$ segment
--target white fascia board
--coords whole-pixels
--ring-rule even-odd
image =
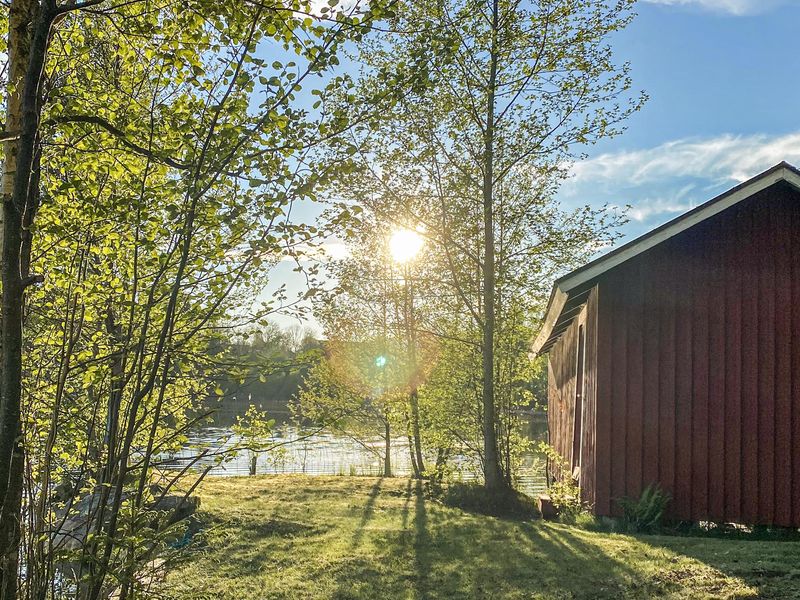
[[[546,316],[541,329],[532,346],[532,352],[537,356],[541,349],[548,340],[557,320],[559,317],[568,298],[568,294],[564,293],[557,283],[553,289]]]

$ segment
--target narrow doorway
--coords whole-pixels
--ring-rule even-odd
[[[583,409],[585,358],[585,340],[584,325],[580,324],[578,330],[577,359],[575,393],[575,405],[572,455],[572,465],[573,475],[579,477],[580,473],[582,449]]]

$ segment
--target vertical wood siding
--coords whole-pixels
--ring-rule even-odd
[[[584,418],[582,452],[582,467],[580,483],[582,488],[583,498],[589,505],[594,506],[596,502],[596,485],[597,409],[596,403],[597,391],[597,355],[597,320],[598,302],[597,287],[590,292],[586,305],[585,332],[586,355],[585,366],[584,399],[583,404]]]
[[[550,443],[558,453],[569,465],[572,461],[573,431],[574,422],[573,418],[575,406],[575,388],[577,361],[577,339],[578,325],[576,320],[570,325],[550,351],[548,365],[548,429]],[[550,463],[550,475],[558,478],[562,475],[557,465]]]
[[[780,183],[603,274],[598,283],[597,329],[593,408],[596,414],[597,464],[591,491],[597,514],[619,514],[616,498],[638,496],[647,484],[657,482],[673,496],[670,508],[672,518],[800,526],[800,193]]]
[[[671,494],[670,516],[677,519],[726,521],[800,527],[800,193],[786,184],[777,184],[603,274],[586,302],[586,368],[582,486],[597,515],[619,514],[618,497],[637,497],[646,485],[656,482]],[[549,423],[551,444],[571,462],[578,325],[577,318],[549,352]]]
[[[573,439],[575,423],[575,405],[579,319],[576,318],[550,351],[548,366],[548,422],[550,443],[569,465],[573,464]],[[597,288],[590,292],[586,302],[586,314],[584,323],[585,349],[584,384],[582,408],[583,412],[581,474],[581,484],[585,500],[591,504],[595,502],[595,467],[596,425],[595,402],[597,386],[596,376],[597,340]],[[551,475],[560,476],[555,466],[551,464]]]

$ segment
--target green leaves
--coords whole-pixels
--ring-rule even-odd
[[[354,56],[364,66],[355,90],[343,89],[336,95],[335,109],[351,115],[367,97],[382,106],[380,114],[366,118],[342,147],[352,171],[335,189],[343,204],[328,213],[330,226],[349,243],[350,260],[331,269],[340,283],[337,296],[321,309],[331,337],[360,331],[364,345],[381,331],[374,318],[385,313],[366,300],[393,299],[379,268],[380,244],[387,228],[411,224],[425,227],[426,243],[432,250],[413,273],[419,329],[431,333],[436,353],[420,391],[420,409],[432,427],[424,435],[445,449],[467,439],[476,448],[500,431],[505,431],[504,462],[513,468],[525,443],[513,436],[514,407],[529,406],[541,393],[541,367],[530,362],[527,348],[551,282],[561,270],[581,262],[594,244],[614,238],[621,218],[613,212],[585,210],[565,211],[552,200],[572,161],[581,155],[583,146],[619,132],[625,119],[642,104],[643,97],[630,91],[629,65],[616,63],[608,43],[609,35],[629,22],[631,4],[583,0],[564,2],[481,3],[455,0],[436,7],[423,3],[400,3],[392,17],[390,36],[368,36]],[[482,397],[493,398],[498,423],[481,430]],[[483,372],[484,335],[492,339],[492,364]],[[402,330],[388,308],[389,332]],[[356,217],[351,205],[362,205],[365,213]],[[327,110],[331,100],[314,105]]]
[[[256,451],[268,449],[271,445],[270,437],[275,426],[275,420],[268,417],[267,413],[254,405],[250,405],[247,410],[244,416],[237,416],[237,422],[232,428],[233,432],[242,438],[243,446],[252,451]]]
[[[331,70],[343,45],[361,34],[354,28],[336,25],[347,18],[339,13],[329,19],[303,16],[289,9],[262,10],[249,4],[189,0],[179,4],[121,4],[104,7],[102,12],[68,12],[54,25],[46,68],[48,83],[39,132],[42,155],[41,197],[32,231],[31,271],[47,274],[45,286],[30,289],[26,304],[24,428],[32,502],[49,510],[55,483],[69,480],[68,502],[122,482],[124,491],[117,525],[91,525],[100,535],[79,540],[86,557],[96,558],[111,548],[96,577],[124,581],[160,542],[147,507],[154,458],[179,451],[202,408],[233,394],[236,382],[256,378],[243,359],[224,351],[218,335],[242,323],[263,322],[279,305],[293,301],[282,288],[273,295],[264,292],[270,267],[283,258],[312,253],[327,232],[289,217],[293,205],[303,199],[318,200],[321,188],[348,175],[351,150],[344,141],[354,121],[345,111],[318,111],[312,117],[303,102],[313,81],[321,90],[313,97],[325,104],[333,92]],[[275,421],[253,408],[238,427],[258,445]],[[159,476],[174,482],[177,475],[159,470]],[[100,482],[85,474],[103,474]],[[31,541],[44,533],[31,530]]]

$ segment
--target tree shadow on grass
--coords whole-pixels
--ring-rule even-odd
[[[518,572],[535,562],[539,571],[539,577],[555,589],[563,589],[569,591],[574,597],[615,598],[622,596],[628,589],[648,589],[648,577],[639,571],[629,563],[611,556],[600,547],[586,542],[579,533],[572,531],[566,527],[557,528],[542,524],[522,528],[521,534],[529,550],[518,560],[509,565],[509,569]]]
[[[375,483],[369,492],[367,501],[364,506],[361,518],[357,526],[350,546],[351,550],[357,548],[361,543],[363,539],[365,529],[367,525],[372,518],[376,502],[381,490],[381,486],[383,482],[382,476]]]
[[[428,516],[426,508],[426,500],[423,486],[421,481],[417,480],[415,488],[415,495],[414,542],[413,546],[416,584],[418,595],[422,598],[428,598],[429,581],[428,577],[432,567],[431,549],[432,544],[430,534],[428,530]]]
[[[403,506],[401,510],[401,522],[402,530],[406,529],[408,525],[409,509],[410,502],[412,495],[412,480],[408,479],[405,489],[405,494],[404,492],[405,500]]]
[[[537,593],[549,597],[590,598],[619,598],[630,588],[647,588],[647,576],[629,565],[606,554],[596,546],[586,543],[581,537],[564,528],[555,529],[539,524],[513,523],[494,520],[486,524],[457,527],[441,545],[447,547],[448,559],[462,568],[449,571],[449,580],[444,586],[469,592],[470,597],[478,598],[489,597],[494,594],[524,597],[534,597]]]
[[[755,590],[759,599],[769,599],[800,598],[800,542],[796,540],[787,541],[747,539],[734,540],[710,537],[697,537],[656,535],[637,538],[652,547],[668,551],[698,561],[727,577],[735,579]]]
[[[625,597],[650,598],[679,589],[680,584],[660,581],[655,584],[650,581],[650,574],[624,556],[616,557],[591,541],[591,536],[564,526],[478,517],[447,509],[427,499],[421,489],[417,487],[413,527],[413,544],[409,546],[396,545],[388,548],[396,563],[413,562],[413,571],[409,576],[415,598],[603,598],[607,599]]]

